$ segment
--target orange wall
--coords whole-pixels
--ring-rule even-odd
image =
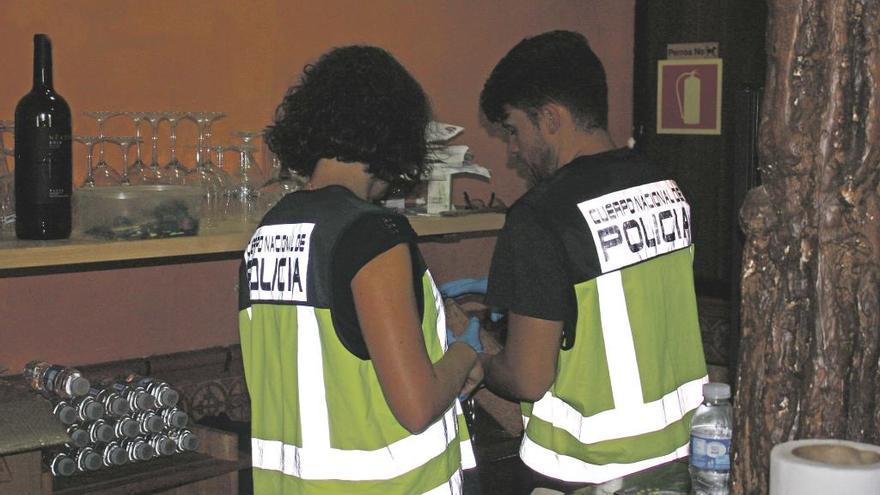
[[[619,145],[630,135],[632,90],[633,0],[557,1],[511,0],[495,1],[445,0],[441,2],[390,0],[359,1],[207,0],[154,0],[147,2],[104,0],[53,1],[4,0],[0,9],[0,119],[12,119],[17,100],[31,86],[32,34],[46,31],[52,39],[56,90],[66,98],[74,115],[74,133],[96,133],[94,121],[80,114],[89,110],[223,110],[229,115],[214,126],[215,141],[231,143],[230,130],[259,130],[268,123],[278,102],[304,65],[331,47],[354,43],[376,44],[390,50],[418,79],[432,99],[437,120],[463,125],[467,131],[455,142],[470,145],[477,162],[492,169],[492,181],[457,177],[453,190],[458,200],[462,190],[483,198],[492,190],[509,205],[525,191],[524,181],[505,165],[504,144],[480,126],[477,100],[483,81],[499,58],[521,38],[556,28],[583,31],[605,64],[609,79],[610,131]],[[16,370],[31,356],[69,363],[86,363],[227,344],[236,341],[234,281],[236,262],[226,261],[183,265],[0,279],[0,362]],[[486,275],[493,245],[491,237],[453,242],[423,242],[423,252],[438,280]],[[185,161],[190,159],[195,126],[187,122],[181,125],[180,143]],[[129,120],[120,117],[108,125],[109,134],[133,133]],[[80,181],[85,171],[84,148],[75,143],[75,178]],[[162,125],[162,159],[167,161],[166,128]],[[118,164],[118,151],[110,146],[107,158]]]

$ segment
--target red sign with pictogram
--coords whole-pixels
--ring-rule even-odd
[[[657,118],[657,134],[721,134],[722,59],[674,59],[658,61]]]

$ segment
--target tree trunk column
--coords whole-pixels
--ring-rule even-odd
[[[880,7],[877,0],[770,0],[768,15],[768,69],[762,113],[759,149],[763,185],[749,192],[740,215],[746,236],[742,278],[742,337],[736,381],[733,483],[735,494],[767,494],[770,450],[778,443],[798,438],[837,438],[878,443],[880,385],[877,380],[880,321],[880,197],[878,178],[880,174],[880,45]]]

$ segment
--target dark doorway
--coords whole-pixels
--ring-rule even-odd
[[[735,360],[738,339],[739,289],[742,238],[738,222],[738,212],[747,189],[758,183],[756,152],[759,102],[766,69],[765,38],[767,11],[764,0],[636,0],[634,72],[634,134],[637,149],[667,168],[688,195],[692,203],[695,247],[695,272],[704,341],[708,362],[731,367]],[[718,56],[723,59],[721,135],[657,134],[657,88],[658,60],[667,59],[667,45],[672,44],[715,42],[718,46]]]

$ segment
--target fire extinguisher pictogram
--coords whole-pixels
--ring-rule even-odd
[[[701,91],[701,82],[696,68],[694,70],[680,74],[675,83],[675,94],[679,112],[683,123],[686,125],[698,125],[700,121],[701,107],[700,109]]]

